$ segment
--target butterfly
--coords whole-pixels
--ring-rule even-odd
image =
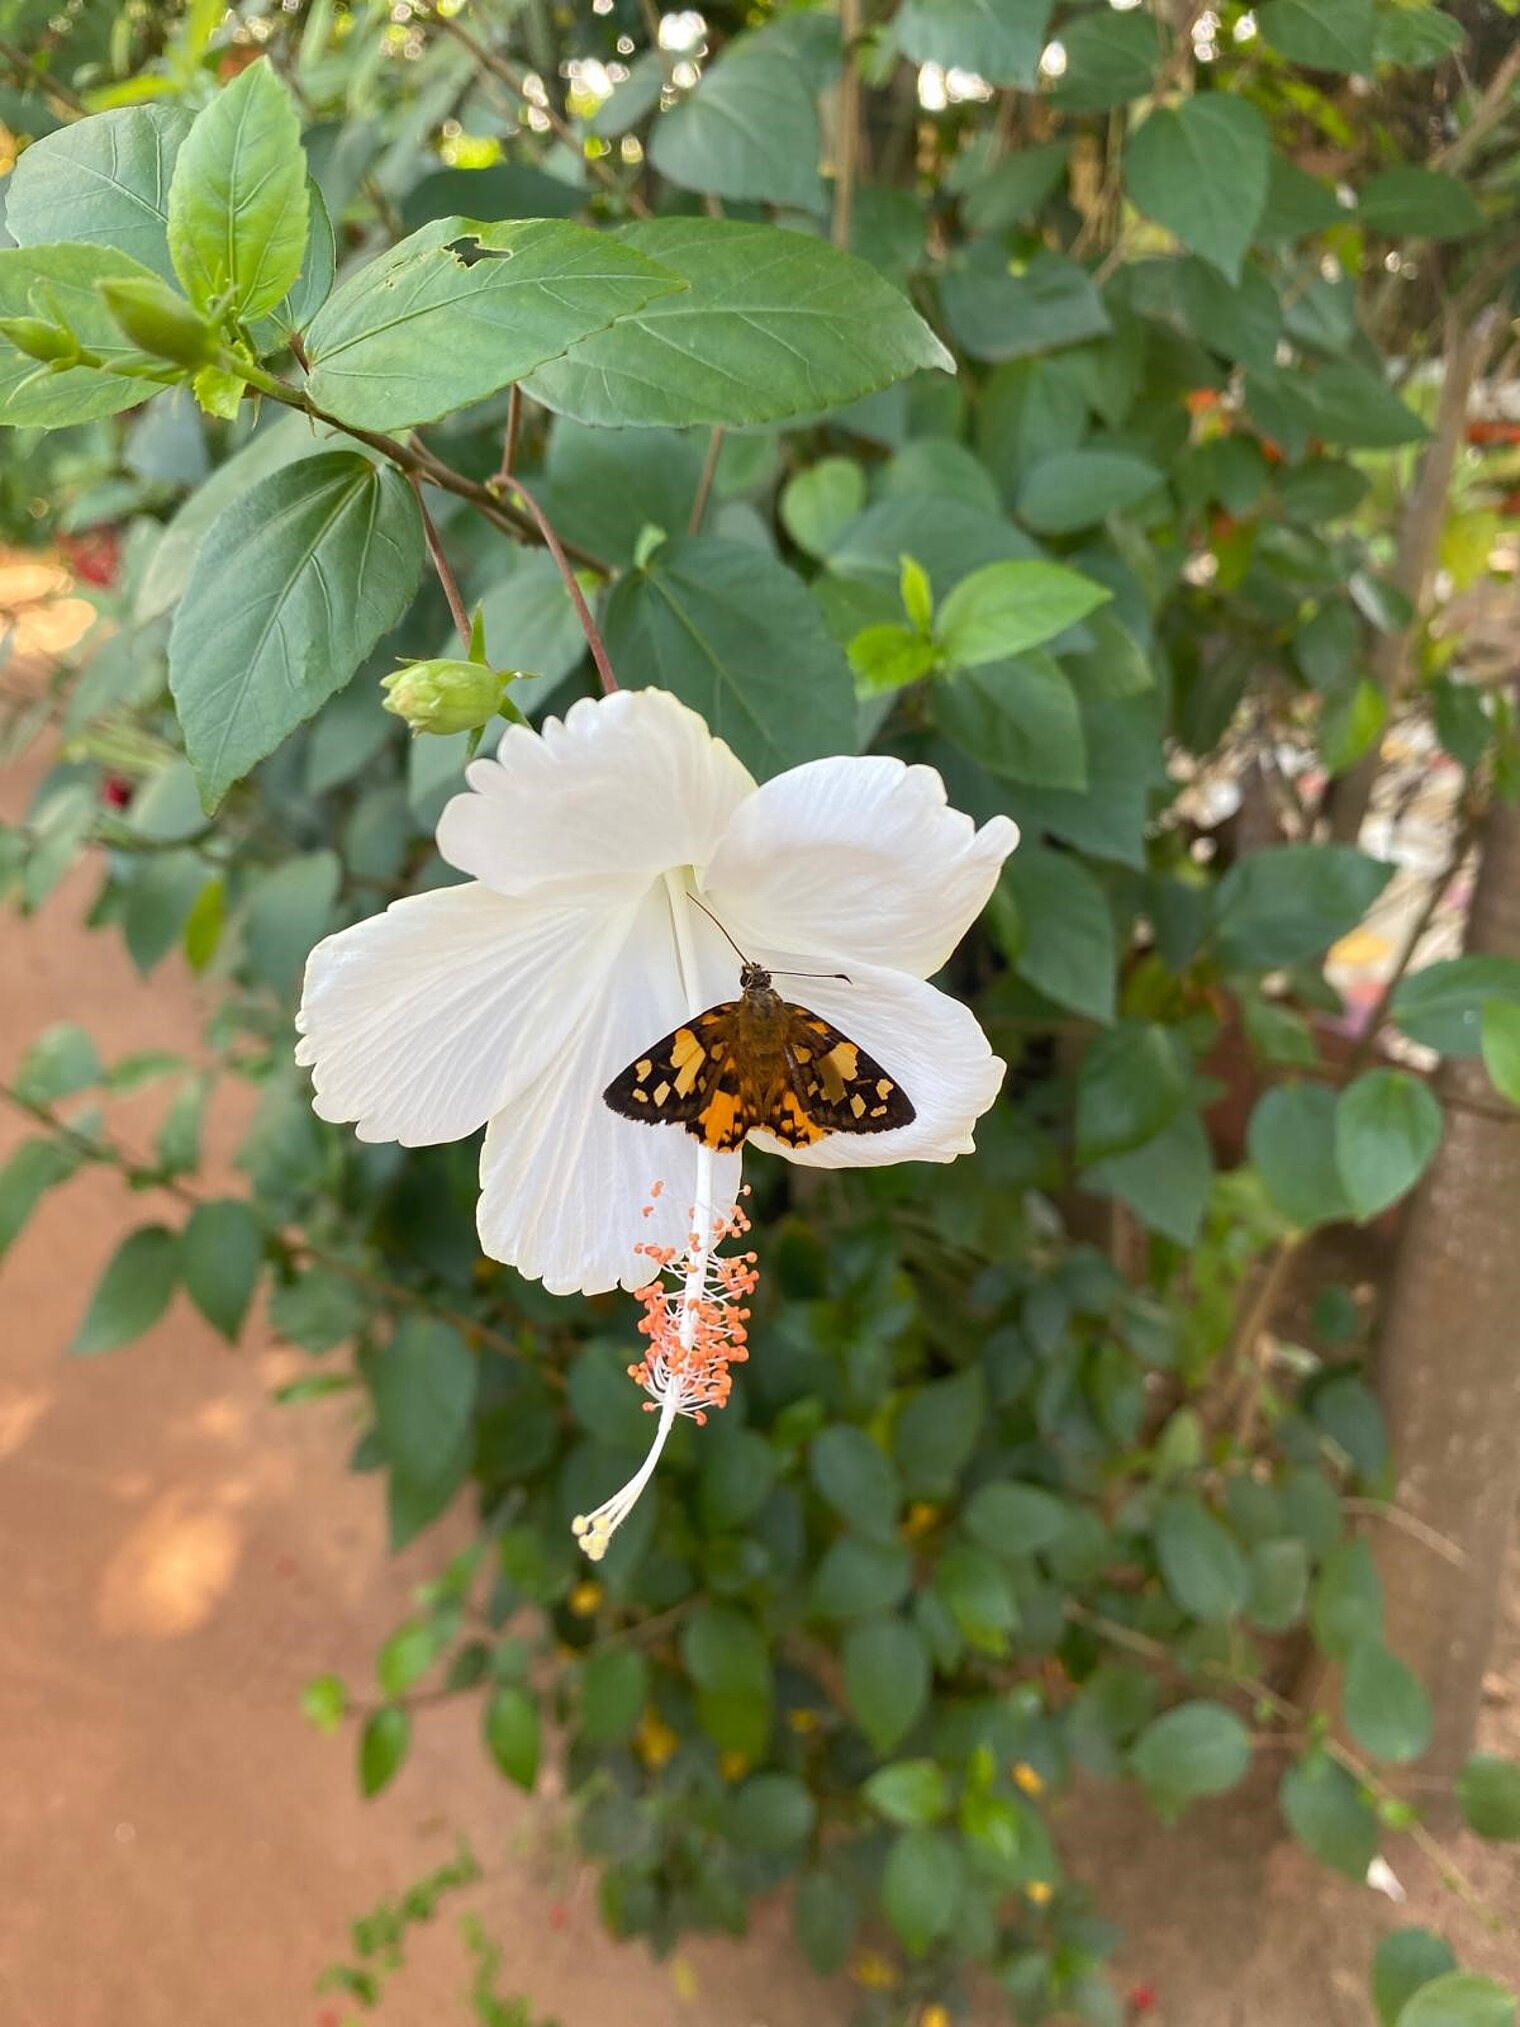
[[[761,1128],[789,1147],[807,1147],[831,1133],[877,1133],[905,1126],[916,1117],[914,1106],[895,1080],[866,1051],[813,1011],[782,999],[764,967],[746,960],[741,965],[739,998],[716,1005],[687,1021],[635,1059],[604,1091],[604,1100],[617,1114],[649,1123],[682,1123],[695,1138],[716,1150],[738,1150],[752,1129]]]

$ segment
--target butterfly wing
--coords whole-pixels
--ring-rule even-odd
[[[828,1133],[877,1133],[908,1125],[916,1116],[915,1107],[894,1078],[869,1054],[823,1018],[805,1007],[788,1004],[786,1043],[788,1082],[759,1123],[787,1145],[808,1146]]]
[[[604,1101],[620,1115],[646,1123],[678,1123],[715,1150],[731,1151],[741,1146],[755,1119],[734,1045],[737,1001],[716,1006],[678,1027],[632,1062],[604,1091]]]

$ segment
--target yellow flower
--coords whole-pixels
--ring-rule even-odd
[[[940,1517],[940,1508],[932,1503],[919,1501],[912,1504],[902,1525],[901,1532],[904,1538],[910,1541],[917,1541],[933,1530]]]
[[[878,1952],[870,1949],[861,1949],[850,1967],[850,1975],[853,1981],[865,1989],[885,1991],[894,1988],[899,1982],[899,1973],[893,1964]]]
[[[724,1780],[731,1783],[742,1779],[749,1770],[752,1763],[749,1755],[741,1751],[729,1749],[722,1752],[719,1759],[719,1769]]]
[[[1011,1771],[1013,1781],[1024,1793],[1032,1798],[1040,1796],[1045,1790],[1046,1783],[1037,1770],[1027,1762],[1021,1761],[1013,1766]]]
[[[800,1735],[808,1735],[818,1730],[821,1723],[820,1714],[812,1708],[802,1707],[788,1712],[788,1723],[793,1730]]]
[[[680,1746],[679,1735],[664,1721],[652,1706],[647,1708],[641,1718],[634,1737],[635,1750],[648,1769],[657,1773],[673,1756]]]
[[[952,2027],[951,2017],[947,2009],[942,2005],[935,2003],[924,2008],[919,2016],[918,2027]]]
[[[587,1579],[576,1584],[570,1593],[567,1601],[570,1612],[581,1617],[591,1617],[600,1607],[605,1596],[602,1587],[594,1581]]]
[[[1036,1907],[1043,1907],[1049,1904],[1053,1897],[1054,1890],[1051,1884],[1041,1879],[1029,1883],[1025,1889],[1027,1897]]]

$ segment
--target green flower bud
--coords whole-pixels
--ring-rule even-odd
[[[462,660],[438,659],[411,664],[382,679],[384,708],[405,720],[414,732],[452,734],[484,726],[496,712],[503,693],[503,675],[475,663]]]
[[[0,336],[26,356],[43,363],[77,363],[81,356],[79,344],[71,332],[44,319],[30,316],[0,319]]]
[[[209,363],[217,353],[217,336],[183,298],[159,280],[126,278],[101,281],[95,286],[110,315],[129,342],[145,352],[186,367],[199,367]]]

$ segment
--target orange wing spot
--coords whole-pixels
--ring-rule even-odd
[[[653,1063],[651,1058],[645,1057],[636,1062],[634,1075],[639,1083],[646,1082],[651,1076],[653,1069]]]
[[[679,1068],[694,1056],[699,1061],[704,1053],[703,1045],[690,1027],[682,1027],[675,1032],[671,1043],[670,1058],[673,1066]]]
[[[662,1081],[653,1094],[653,1102],[658,1107],[664,1107],[670,1095],[671,1087],[668,1081]]]
[[[879,1099],[884,1101],[890,1097],[894,1088],[892,1081],[886,1077],[877,1081],[876,1094]]]
[[[866,1111],[866,1104],[862,1095],[857,1092],[851,1098],[850,1103],[853,1116],[857,1119],[863,1117]]]
[[[738,1099],[731,1092],[720,1090],[714,1093],[701,1117],[702,1136],[708,1146],[718,1149],[729,1149],[742,1139],[747,1127],[740,1123],[740,1108]]]

